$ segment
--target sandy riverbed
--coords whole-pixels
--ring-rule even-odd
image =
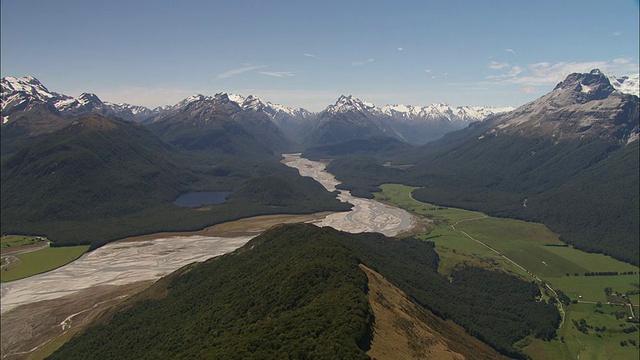
[[[391,237],[410,230],[415,226],[416,222],[414,216],[402,209],[383,204],[374,200],[360,198],[352,196],[349,191],[339,190],[338,198],[342,201],[350,203],[354,205],[350,212],[329,214],[326,218],[314,223],[319,226],[329,226],[339,230],[353,233],[368,232],[379,232]],[[326,164],[301,158],[299,154],[285,154],[283,163],[299,170],[300,175],[311,177],[320,183],[329,191],[336,191],[336,186],[341,183],[331,174],[325,170]]]
[[[132,295],[132,287],[141,290],[157,279],[187,264],[208,259],[235,250],[263,231],[278,223],[310,222],[320,226],[330,226],[340,230],[356,233],[368,231],[380,232],[391,237],[415,227],[415,220],[408,212],[372,200],[353,197],[348,191],[339,190],[338,199],[354,205],[352,210],[348,212],[305,215],[279,215],[251,218],[214,226],[197,232],[152,234],[111,243],[84,255],[77,260],[56,270],[24,279],[1,284],[2,338],[3,358],[25,358],[52,339],[63,336],[76,325],[70,318],[63,326],[55,322],[80,313],[88,314],[98,301],[98,295],[105,296],[103,289],[108,289],[109,300]],[[301,158],[299,154],[285,155],[284,163],[299,170],[301,175],[314,178],[330,191],[335,191],[339,181],[325,170],[325,164]],[[28,316],[38,313],[56,314],[54,316]],[[148,284],[141,287],[134,284]]]

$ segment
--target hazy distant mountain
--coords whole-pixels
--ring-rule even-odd
[[[613,87],[620,92],[631,95],[640,96],[640,74],[632,74],[634,75],[616,77],[605,73]]]
[[[231,100],[227,93],[219,93],[214,96],[194,95],[163,111],[150,119],[149,128],[164,140],[187,150],[207,151],[222,155],[249,155],[253,156],[278,155],[289,147],[290,143],[285,135],[266,113],[249,108],[244,109],[236,102]]]
[[[445,104],[436,104],[425,106],[389,105],[382,107],[377,107],[371,103],[365,102],[351,96],[341,96],[335,104],[328,106],[325,110],[318,114],[307,134],[304,143],[312,146],[323,145],[368,137],[385,136],[420,145],[439,138],[446,133],[465,127],[472,122],[481,121],[492,115],[512,110],[512,108],[466,107],[455,108]]]
[[[308,146],[313,146],[337,143],[354,139],[382,136],[394,137],[402,139],[401,133],[395,132],[392,127],[388,125],[388,121],[382,121],[379,113],[373,104],[364,102],[352,96],[346,96],[342,95],[334,105],[330,105],[323,111],[318,114],[314,120],[309,131],[304,140],[304,144]]]
[[[251,110],[257,113],[264,113],[276,124],[280,127],[284,134],[290,139],[296,142],[300,140],[300,135],[305,131],[315,114],[303,108],[293,108],[267,102],[252,95],[246,97],[236,94],[228,94],[229,98],[245,110]]]
[[[2,125],[14,123],[8,133],[33,134],[45,133],[59,129],[68,123],[63,120],[91,114],[98,114],[151,124],[177,116],[184,118],[184,107],[198,100],[213,104],[209,99],[226,97],[226,101],[233,103],[238,107],[227,107],[224,111],[270,150],[287,149],[294,143],[302,143],[306,146],[320,145],[372,136],[387,136],[414,144],[423,144],[438,138],[448,132],[467,126],[470,122],[481,121],[494,114],[510,110],[510,108],[466,107],[455,108],[445,104],[435,104],[426,106],[392,105],[378,107],[350,96],[341,96],[336,103],[318,114],[301,108],[293,108],[265,101],[252,95],[244,95],[220,93],[214,96],[194,95],[171,106],[158,107],[154,109],[123,103],[116,104],[102,101],[96,94],[83,93],[77,97],[51,92],[33,76],[20,78],[8,77],[2,79]]]

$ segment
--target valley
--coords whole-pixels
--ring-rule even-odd
[[[587,74],[571,74],[550,93],[516,109],[451,108],[443,104],[421,107],[398,105],[382,107],[344,95],[322,112],[313,113],[231,93],[192,96],[172,106],[149,110],[103,102],[95,95],[85,93],[76,99],[48,91],[35,77],[3,79],[3,114],[8,114],[2,128],[2,234],[44,234],[55,246],[20,255],[20,262],[3,260],[2,309],[2,358],[80,357],[97,351],[106,358],[123,357],[121,343],[140,356],[237,356],[278,357],[284,354],[328,354],[327,341],[348,358],[361,358],[398,351],[405,358],[437,356],[474,358],[478,351],[490,358],[630,358],[637,350],[639,292],[637,247],[638,215],[638,97],[615,89],[615,79],[596,69]],[[378,330],[397,340],[390,343],[374,339]],[[104,338],[104,352],[89,344]],[[338,327],[325,327],[330,316]],[[464,340],[461,331],[476,338]]]
[[[426,216],[434,220],[436,227],[430,232],[418,237],[436,243],[436,250],[441,258],[439,272],[446,276],[459,267],[471,265],[491,269],[499,269],[536,282],[545,292],[545,298],[553,297],[559,300],[562,311],[563,321],[559,331],[559,339],[548,342],[537,340],[523,342],[520,347],[534,359],[556,359],[560,353],[565,358],[620,358],[632,358],[637,348],[620,346],[620,341],[636,341],[637,333],[626,333],[621,330],[637,323],[636,315],[640,307],[638,274],[640,270],[637,266],[630,265],[600,254],[587,254],[561,242],[556,235],[540,224],[510,219],[489,217],[481,213],[423,203],[414,199],[411,194],[415,188],[396,184],[381,185],[382,192],[374,194],[378,200],[394,204],[414,213]],[[579,331],[573,322],[587,319],[597,331]],[[592,272],[616,272],[615,276],[585,276]],[[606,294],[606,289],[626,296],[614,298]],[[559,291],[565,295],[565,299],[558,298]],[[631,316],[632,322],[627,321]]]
[[[145,288],[134,284],[146,284],[168,274],[185,265],[231,252],[270,227],[280,223],[310,222],[320,226],[329,226],[350,232],[377,231],[392,236],[411,230],[415,224],[414,217],[404,210],[366,199],[360,199],[341,193],[340,200],[352,202],[354,206],[351,211],[331,214],[266,216],[239,220],[235,222],[220,224],[192,234],[180,233],[153,234],[126,239],[110,243],[88,253],[68,265],[46,273],[2,284],[2,354],[17,354],[10,358],[22,358],[30,353],[25,349],[32,349],[37,343],[46,343],[66,334],[68,329],[64,326],[57,332],[47,331],[49,338],[44,338],[38,329],[51,320],[48,316],[43,316],[26,327],[22,326],[24,318],[20,316],[7,316],[6,313],[24,313],[23,307],[33,312],[49,313],[59,307],[65,308],[63,312],[56,312],[56,318],[88,311],[92,308],[83,308],[96,296],[104,296],[102,289],[109,289],[114,299],[123,299],[132,295],[131,286],[141,290]],[[309,176],[330,190],[338,183],[332,175],[324,171],[325,164],[304,159],[297,155],[285,155],[284,163],[298,169],[303,176]],[[70,319],[68,327],[84,326]],[[76,296],[84,301],[68,302]],[[111,300],[103,306],[112,306],[115,300]]]

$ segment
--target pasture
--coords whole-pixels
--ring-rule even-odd
[[[89,249],[88,245],[84,246],[62,247],[53,248],[49,247],[37,251],[15,255],[21,261],[17,266],[9,268],[4,268],[0,273],[2,283],[3,282],[11,281],[31,276],[37,274],[49,271],[62,266],[78,258]]]
[[[608,305],[604,289],[608,287],[614,292],[624,294],[629,291],[634,292],[640,289],[639,268],[604,255],[586,253],[569,246],[563,246],[557,235],[541,224],[503,218],[492,218],[478,212],[452,208],[445,208],[416,201],[410,195],[415,188],[402,185],[386,184],[381,186],[382,193],[376,194],[376,199],[392,203],[405,209],[432,219],[437,226],[430,232],[416,236],[422,239],[434,242],[440,258],[439,273],[448,274],[457,267],[470,265],[498,269],[530,277],[505,259],[473,239],[482,242],[526,269],[530,273],[549,283],[554,289],[563,291],[570,299],[585,302],[565,306],[566,314],[565,323],[558,332],[558,340],[547,342],[536,339],[529,339],[521,344],[524,350],[535,359],[638,359],[639,332],[623,333],[623,329],[633,325],[624,318],[617,318],[614,313],[630,315],[628,306]],[[634,272],[629,275],[595,276],[583,276],[587,272]],[[634,305],[637,317],[639,294],[626,297]],[[586,324],[586,334],[575,326],[574,320],[579,324],[583,319]]]
[[[45,242],[44,238],[34,236],[12,235],[5,235],[0,238],[0,253],[4,254],[5,252],[14,250],[20,247],[34,245]]]
[[[412,199],[411,192],[418,188],[405,185],[397,184],[384,184],[379,187],[383,190],[381,193],[374,193],[375,199],[382,202],[389,202],[408,211],[425,216],[433,220],[436,224],[440,223],[449,225],[461,220],[476,218],[485,216],[483,213],[479,212],[453,208],[443,207],[425,203]]]

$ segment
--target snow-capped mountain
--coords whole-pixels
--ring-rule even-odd
[[[619,91],[612,85],[612,78],[595,68],[589,73],[578,73],[570,74],[549,93],[504,115],[495,117],[486,124],[489,129],[481,138],[503,134],[540,137],[550,137],[558,141],[564,139],[589,139],[598,138],[623,143],[628,143],[638,139],[638,97]],[[626,78],[622,80],[625,82],[630,78]]]
[[[338,98],[337,102],[333,105],[330,105],[323,111],[334,115],[338,114],[351,112],[356,111],[358,112],[376,114],[380,112],[380,109],[376,108],[374,104],[367,102],[361,100],[350,95],[347,96],[343,95]]]
[[[39,80],[32,76],[24,77],[6,77],[1,80],[2,95],[0,106],[3,118],[3,123],[9,122],[15,115],[26,112],[35,105],[47,105],[57,115],[68,118],[90,114],[98,114],[119,117],[129,120],[141,120],[153,114],[153,110],[144,107],[122,103],[117,104],[101,101],[97,95],[90,93],[82,93],[78,98],[49,91]]]
[[[468,106],[454,107],[445,103],[437,103],[425,106],[399,105],[387,105],[380,108],[381,112],[401,121],[417,122],[422,121],[439,121],[444,118],[453,123],[459,122],[462,123],[468,123],[476,121],[481,121],[492,115],[511,111],[515,108],[509,107],[500,108],[492,107]]]
[[[161,139],[189,150],[220,152],[230,155],[247,154],[279,154],[288,149],[290,142],[281,129],[263,109],[255,109],[249,106],[247,102],[243,100],[244,108],[237,103],[239,96],[231,96],[226,93],[219,93],[212,96],[208,96],[200,94],[193,95],[170,107],[162,110],[147,121],[148,125]],[[255,106],[259,101],[255,97],[251,103]]]
[[[627,76],[618,77],[612,76],[603,72],[607,77],[612,85],[616,90],[625,94],[635,95],[640,97],[640,74],[635,74]]]
[[[273,120],[277,121],[285,117],[308,118],[314,114],[303,108],[293,108],[282,105],[272,103],[261,99],[252,95],[246,96],[247,97],[241,95],[231,93],[233,94],[228,94],[229,99],[237,104],[242,108],[246,110],[250,109],[256,111],[262,111],[272,118]]]
[[[420,145],[438,138],[448,132],[462,128],[472,122],[483,121],[489,116],[506,112],[513,110],[513,108],[469,107],[455,107],[442,103],[424,106],[398,105],[389,105],[378,107],[371,103],[363,101],[351,95],[347,96],[343,95],[336,102],[317,115],[313,127],[308,133],[305,142],[322,145],[332,141],[344,141],[365,136],[384,136],[393,137],[414,144]]]
[[[39,80],[32,76],[19,77],[21,78],[11,77],[6,77],[1,80],[2,97],[0,101],[0,106],[4,109],[6,103],[12,101],[12,99],[18,96],[29,96],[40,101],[46,102],[53,99],[71,98],[64,95],[49,91]]]

